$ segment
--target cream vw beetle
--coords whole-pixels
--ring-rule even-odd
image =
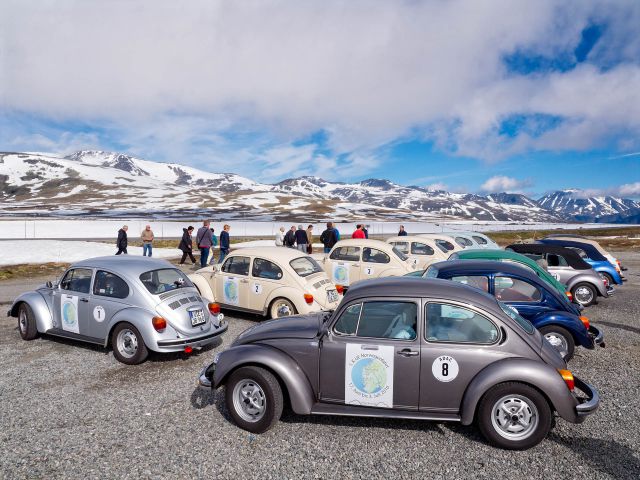
[[[360,280],[390,276],[402,276],[417,269],[416,265],[403,253],[388,243],[379,240],[361,239],[347,239],[337,242],[329,254],[320,254],[314,255],[322,264],[329,278],[337,285],[347,287]]]
[[[448,254],[449,254],[464,250],[466,247],[457,242],[455,238],[451,235],[442,233],[426,233],[422,234],[418,234],[417,236],[425,238],[433,239],[436,243],[442,249],[446,249]]]
[[[418,269],[425,269],[433,263],[447,260],[449,255],[448,251],[444,246],[437,244],[435,240],[430,238],[415,236],[404,236],[400,237],[391,237],[386,241],[408,257],[409,259]]]
[[[274,318],[297,314],[307,314],[336,308],[341,298],[337,288],[329,279],[320,265],[310,256],[297,250],[283,247],[251,247],[237,250],[228,255],[222,265],[208,266],[189,275],[189,279],[195,284],[202,296],[218,303],[224,308],[255,313]]]

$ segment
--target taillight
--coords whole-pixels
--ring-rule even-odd
[[[570,302],[573,302],[573,296],[571,292],[570,291],[566,291],[565,293],[567,297]]]
[[[310,305],[313,303],[314,299],[313,295],[311,294],[304,294],[304,299],[306,303]]]
[[[588,329],[590,328],[590,324],[589,319],[585,316],[580,316],[579,318],[586,328]]]
[[[336,285],[336,290],[338,294],[343,294],[344,292],[344,287],[341,285]]]
[[[187,354],[191,354],[193,352],[193,348],[190,346],[186,346],[184,350],[185,353]]]
[[[212,315],[216,315],[220,313],[220,305],[216,303],[209,303],[208,306],[209,311]]]
[[[559,369],[558,368],[558,372],[562,377],[566,384],[569,389],[570,390],[574,390],[575,386],[575,383],[574,378],[572,374],[569,370]]]
[[[165,319],[161,317],[153,317],[152,320],[152,324],[154,329],[158,332],[162,332],[165,330],[167,323]]]
[[[605,287],[608,287],[609,285],[608,279],[606,277],[602,277],[603,283]]]

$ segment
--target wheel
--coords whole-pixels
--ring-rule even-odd
[[[538,329],[549,343],[550,342],[553,347],[556,348],[565,360],[568,361],[573,357],[575,348],[575,342],[573,336],[564,328],[557,325],[548,325]]]
[[[495,385],[485,394],[480,402],[477,413],[478,426],[482,433],[489,442],[499,447],[512,450],[522,450],[530,448],[538,444],[546,437],[552,426],[552,412],[548,403],[542,394],[534,388],[527,385],[515,382],[509,382]]]
[[[613,277],[608,273],[604,272],[600,272],[600,274],[606,278],[608,282],[609,285],[611,286],[615,285],[615,283]]]
[[[283,405],[283,397],[281,388],[276,378],[268,371],[259,367],[250,366],[240,368],[232,373],[226,385],[225,397],[228,408],[232,417],[238,426],[253,433],[262,433],[270,429],[279,419],[282,413]]]
[[[575,285],[571,291],[574,299],[581,305],[586,307],[597,303],[597,292],[594,286],[590,284],[586,283],[579,283]]]
[[[34,314],[30,306],[26,303],[21,303],[19,307],[18,314],[18,324],[20,335],[23,340],[32,340],[38,337],[38,333]]]
[[[293,303],[286,299],[282,298],[278,298],[272,302],[270,309],[270,314],[271,318],[278,318],[293,315],[295,315],[297,312]]]
[[[133,365],[141,363],[145,361],[148,355],[148,351],[141,335],[137,329],[129,323],[124,322],[118,324],[112,332],[111,341],[115,358],[121,362],[129,365]]]

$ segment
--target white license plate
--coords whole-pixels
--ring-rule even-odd
[[[205,323],[206,319],[205,321],[204,311],[201,309],[197,310],[195,310],[189,311],[189,315],[191,320],[192,326],[196,326]]]
[[[338,301],[339,297],[337,291],[335,290],[329,290],[328,289],[327,294],[328,301],[332,303]]]

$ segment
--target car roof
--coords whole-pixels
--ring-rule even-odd
[[[586,243],[592,245],[599,251],[604,255],[610,255],[610,253],[595,240],[580,236],[576,235],[561,235],[549,235],[545,237],[545,239],[556,240],[561,240],[578,241],[582,243]]]
[[[89,268],[102,268],[127,275],[138,275],[147,271],[165,268],[177,268],[166,260],[141,256],[123,255],[113,256],[94,257],[73,263],[70,268],[82,267]]]
[[[439,239],[448,240],[446,241],[453,240],[455,243],[455,238],[451,234],[445,233],[423,233],[417,235],[418,237],[429,238]]]
[[[432,264],[432,267],[437,268],[440,273],[465,272],[462,274],[485,273],[501,273],[511,275],[515,275],[529,279],[536,283],[544,282],[534,273],[517,264],[488,260],[453,260]]]
[[[571,268],[582,270],[590,269],[591,265],[584,261],[577,252],[562,246],[539,243],[527,243],[525,244],[513,244],[505,247],[516,252],[524,254],[528,253],[533,254],[554,254],[563,256]]]
[[[417,235],[409,235],[405,236],[397,236],[391,237],[386,240],[387,243],[394,242],[402,242],[400,241],[409,242],[422,242],[422,243],[435,245],[435,239],[433,238],[425,237]]]
[[[268,259],[279,260],[285,262],[287,262],[299,257],[305,257],[309,255],[296,249],[284,247],[268,246],[264,246],[262,247],[251,247],[236,249],[228,255],[231,256],[235,256],[239,255],[256,257],[256,256]]]
[[[390,249],[393,247],[384,241],[371,239],[359,239],[342,239],[336,243],[335,247],[344,246],[359,246],[376,248],[381,249],[384,247],[384,249]]]
[[[551,239],[543,239],[539,241],[547,244],[560,246],[567,247],[571,247],[578,248],[584,250],[588,254],[590,259],[597,261],[606,261],[606,258],[594,245],[577,240]]]
[[[492,258],[506,259],[510,259],[523,262],[524,263],[531,263],[535,264],[536,262],[530,258],[516,252],[499,249],[467,249],[454,253],[461,259],[486,259],[488,260]]]

